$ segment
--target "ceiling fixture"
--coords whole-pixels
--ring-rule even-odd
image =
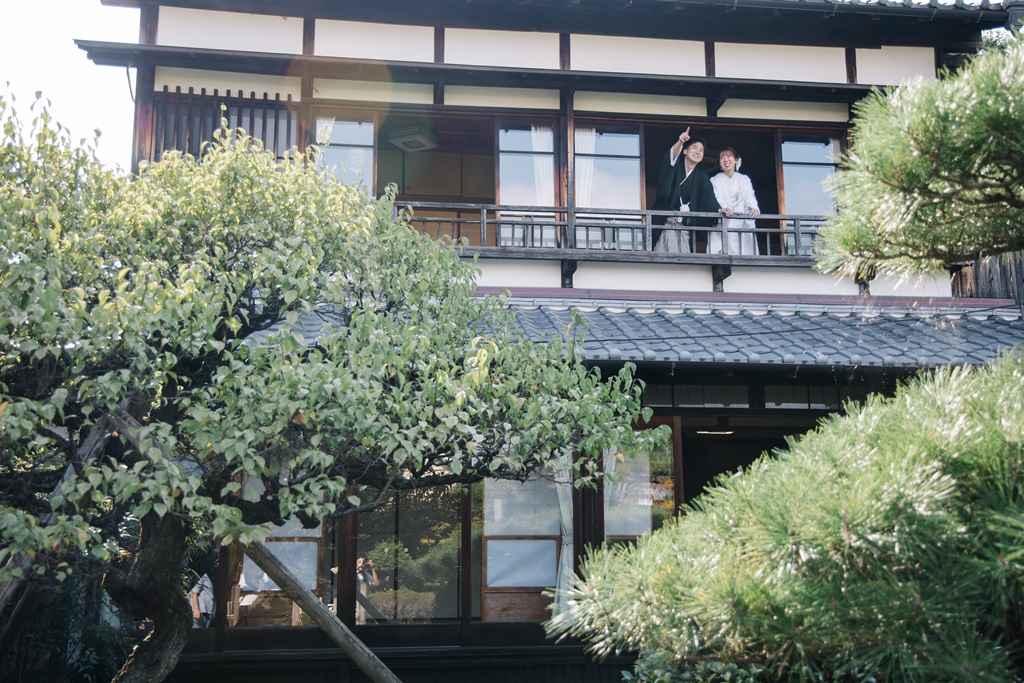
[[[431,132],[419,126],[412,126],[393,130],[387,133],[386,137],[389,142],[405,152],[412,153],[432,149],[438,147],[439,141]]]

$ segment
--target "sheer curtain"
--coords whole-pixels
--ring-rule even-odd
[[[570,600],[567,592],[573,585],[574,574],[573,497],[573,474],[571,454],[565,454],[559,458],[554,474],[558,499],[561,542],[556,582],[557,593],[552,608],[552,615],[557,616],[568,609]]]
[[[575,132],[575,189],[576,207],[588,208],[592,206],[596,159],[593,155],[596,150],[596,143],[597,135],[596,128],[591,126],[578,126]],[[583,227],[577,229],[576,237],[577,245],[582,245],[588,248],[592,247],[590,240],[592,230],[598,233],[595,237],[599,240],[599,228]]]
[[[554,206],[554,158],[553,131],[550,125],[544,125],[532,124],[531,128],[534,174],[535,204],[539,206]],[[555,229],[551,223],[554,217],[551,213],[544,212],[537,215],[541,225],[540,230],[541,246],[555,247]],[[534,235],[530,242],[535,246],[534,240],[538,236]],[[536,230],[537,225],[531,229]]]

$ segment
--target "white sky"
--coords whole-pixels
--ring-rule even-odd
[[[97,0],[0,0],[0,24],[3,28],[0,40],[0,92],[6,91],[15,96],[15,106],[21,119],[27,122],[32,118],[31,106],[38,90],[52,103],[50,110],[55,119],[69,129],[72,140],[92,137],[95,128],[102,132],[98,145],[98,155],[105,164],[127,170],[130,166],[134,110],[131,92],[134,87],[134,69],[129,80],[124,68],[94,65],[74,43],[74,39],[82,39],[137,43],[139,32],[139,13],[137,9],[104,6]]]

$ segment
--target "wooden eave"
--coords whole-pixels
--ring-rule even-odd
[[[882,0],[876,3],[823,0],[373,0],[293,0],[287,3],[269,0],[103,0],[108,4],[139,6],[148,5],[355,21],[448,27],[593,34],[729,42],[856,47],[899,45],[966,49],[978,45],[980,30],[1006,25],[1009,11],[986,0],[977,8],[959,2],[953,5],[895,0]]]
[[[869,85],[800,82],[636,74],[616,74],[589,72],[371,60],[315,56],[307,56],[77,40],[77,44],[95,64],[110,66],[151,66],[209,70],[280,76],[440,85],[466,85],[547,89],[561,90],[571,88],[584,91],[640,93],[689,97],[774,100],[782,99],[818,102],[851,103],[860,99],[872,89]]]

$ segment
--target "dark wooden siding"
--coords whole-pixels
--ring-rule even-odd
[[[578,646],[506,647],[505,648],[447,647],[407,649],[378,649],[377,654],[404,683],[619,683],[622,671],[631,669],[632,658],[625,656],[614,657],[596,663]],[[279,683],[285,681],[301,681],[305,683],[370,683],[368,679],[337,650],[262,650],[184,655],[172,675],[166,679],[170,683]]]

